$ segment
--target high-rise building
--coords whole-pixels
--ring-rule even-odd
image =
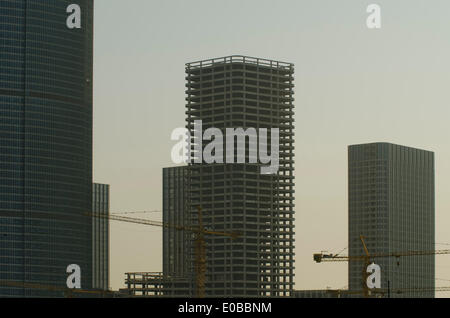
[[[93,183],[93,196],[92,200],[93,204],[92,209],[94,216],[92,220],[92,243],[93,259],[92,263],[93,269],[93,288],[101,290],[109,290],[109,232],[109,223],[110,201],[110,186],[106,184]]]
[[[186,64],[187,96],[186,101],[187,127],[191,134],[193,148],[197,142],[194,121],[202,121],[202,132],[211,127],[220,129],[225,137],[226,128],[279,129],[279,168],[277,174],[261,174],[261,163],[249,163],[249,153],[245,155],[247,163],[198,163],[189,165],[189,176],[187,213],[193,226],[197,224],[197,207],[202,206],[204,227],[210,230],[241,234],[234,241],[228,237],[206,235],[206,295],[218,297],[265,297],[290,296],[294,286],[294,130],[293,80],[294,64],[242,56],[230,56]],[[193,152],[195,158],[199,153]]]
[[[363,235],[370,254],[386,254],[409,251],[431,251],[435,249],[435,202],[434,157],[433,152],[386,143],[372,143],[350,146],[348,150],[349,184],[349,256],[365,255],[360,238]],[[376,258],[376,262],[381,268],[381,288],[392,290],[391,297],[434,297],[434,291],[423,291],[395,293],[396,290],[412,288],[417,289],[433,289],[435,285],[435,255],[426,256],[410,256],[399,258]],[[362,290],[365,282],[362,277],[364,261],[349,261],[349,290]]]
[[[0,225],[0,280],[7,280],[23,283],[34,283],[64,287],[68,276],[67,267],[75,263],[81,267],[81,287],[88,290],[92,285],[92,220],[84,214],[92,208],[92,81],[93,35],[93,0],[55,1],[26,0],[1,0],[0,5]],[[62,296],[62,293],[45,290],[0,286],[0,296]],[[67,23],[69,15],[66,10],[70,4],[78,4],[81,9],[81,28],[68,29]]]
[[[163,168],[163,222],[167,224],[178,225],[183,225],[188,224],[186,211],[187,197],[187,167]],[[190,240],[192,233],[179,230],[175,228],[163,227],[163,273],[167,276],[181,277],[186,278],[191,277],[189,258],[190,248]]]

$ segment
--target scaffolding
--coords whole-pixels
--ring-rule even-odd
[[[128,287],[121,292],[126,293],[131,296],[152,297],[162,297],[160,298],[169,297],[171,298],[176,297],[194,296],[194,290],[192,280],[185,278],[167,276],[160,272],[138,272],[134,273],[126,273],[125,285]]]

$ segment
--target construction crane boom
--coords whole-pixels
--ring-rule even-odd
[[[110,214],[110,215],[88,212],[85,213],[86,216],[101,218],[118,221],[167,228],[194,233],[195,237],[194,241],[195,259],[196,285],[196,296],[199,298],[205,298],[206,266],[206,248],[205,235],[221,236],[233,239],[237,238],[240,234],[224,232],[217,231],[213,231],[205,229],[203,223],[202,211],[201,207],[198,207],[198,226],[191,226],[181,225],[143,219],[126,217],[115,214]]]
[[[370,254],[370,258],[379,258],[394,257],[417,256],[437,255],[450,254],[450,248],[445,250],[423,251],[409,251],[389,253]],[[358,260],[362,261],[367,259],[367,255],[348,256],[342,255],[338,255],[321,253],[313,254],[313,258],[316,263],[327,262],[344,262],[352,260],[358,261]]]
[[[239,235],[236,233],[232,233],[216,231],[212,231],[204,229],[202,227],[193,227],[175,224],[160,222],[162,221],[157,221],[145,219],[126,217],[115,214],[108,215],[96,213],[86,212],[85,215],[88,216],[92,216],[97,218],[101,218],[118,221],[130,223],[146,225],[155,226],[166,228],[171,228],[176,230],[187,231],[196,233],[197,232],[202,232],[203,234],[210,235],[227,236],[225,237],[237,238]]]

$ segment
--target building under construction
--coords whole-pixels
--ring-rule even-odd
[[[127,288],[120,291],[124,294],[127,294],[134,297],[168,297],[172,298],[177,297],[185,297],[194,295],[194,286],[191,279],[171,276],[164,273],[154,272],[145,272],[141,273],[126,273],[125,283]]]
[[[226,128],[278,128],[280,132],[279,171],[272,175],[263,175],[260,170],[261,164],[236,163],[230,164],[190,164],[189,207],[192,224],[197,220],[195,210],[197,206],[203,206],[205,227],[213,230],[240,233],[240,237],[234,240],[220,237],[207,237],[207,246],[206,295],[216,297],[289,296],[294,287],[294,155],[293,80],[294,68],[293,64],[242,56],[227,57],[190,63],[186,65],[187,95],[187,126],[194,137],[194,121],[202,120],[203,130],[213,127],[221,129],[224,135]],[[193,139],[193,148],[198,140]],[[246,153],[246,163],[250,156]]]
[[[228,237],[214,236],[205,237],[206,251],[205,295],[209,297],[274,297],[291,296],[294,286],[294,147],[293,64],[242,56],[219,58],[186,64],[186,101],[187,127],[191,134],[192,157],[198,158],[199,154],[195,149],[199,141],[195,136],[209,128],[219,128],[225,137],[226,128],[279,129],[279,170],[274,174],[261,174],[262,163],[249,163],[248,140],[246,140],[245,163],[192,163],[186,168],[166,169],[164,173],[164,220],[181,220],[187,225],[195,227],[198,221],[197,207],[201,206],[203,210],[203,225],[207,230],[241,234],[234,241]],[[191,235],[180,235],[175,228],[164,228],[164,276],[181,276],[195,284],[196,280],[194,246]],[[150,289],[166,289],[166,295],[174,293],[165,277],[127,275],[126,281],[131,294],[148,294]],[[201,132],[195,130],[194,122],[202,120]],[[186,178],[185,189],[180,191],[181,178]],[[265,146],[272,144],[270,134]],[[180,204],[180,192],[183,197],[185,204]]]

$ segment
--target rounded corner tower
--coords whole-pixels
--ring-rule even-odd
[[[81,289],[92,289],[92,219],[84,214],[92,209],[92,143],[93,37],[93,0],[0,0],[0,281],[12,283],[10,285],[0,284],[0,297],[20,297],[63,296],[62,292],[53,291],[49,288],[31,288],[31,286],[66,287],[67,274],[66,270],[69,265],[76,264],[81,267]],[[71,14],[67,7],[76,3],[80,10],[81,27],[68,28],[67,20]]]

